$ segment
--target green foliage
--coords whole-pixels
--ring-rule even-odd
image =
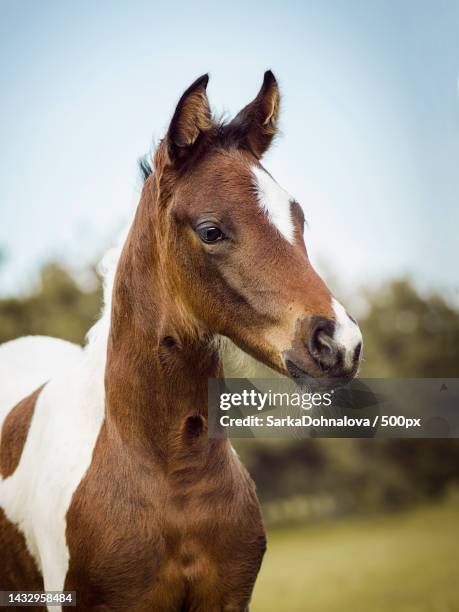
[[[361,377],[396,378],[434,378],[459,377],[459,313],[449,305],[438,294],[423,298],[407,280],[399,280],[385,285],[379,290],[369,294],[368,298],[371,306],[367,317],[360,321],[364,339],[364,362],[360,373]]]
[[[0,343],[25,335],[48,335],[55,336],[78,343],[83,343],[85,335],[96,319],[101,303],[101,289],[97,287],[90,291],[83,291],[68,271],[56,264],[50,264],[42,270],[37,289],[28,296],[0,300]]]
[[[412,505],[427,499],[441,498],[452,483],[459,482],[459,445],[457,440],[428,439],[422,440],[377,439],[314,439],[298,441],[290,440],[259,440],[237,440],[235,446],[256,482],[259,497],[263,503],[269,504],[277,522],[283,512],[283,508],[276,508],[272,502],[297,498],[299,494],[305,503],[314,505],[308,511],[310,518],[319,518],[323,514],[343,514],[382,510],[389,511]],[[293,519],[286,507],[285,520]],[[327,507],[322,510],[324,499]]]

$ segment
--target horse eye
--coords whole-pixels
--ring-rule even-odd
[[[198,234],[201,240],[206,243],[214,243],[225,238],[222,232],[219,228],[212,226],[208,226],[199,229]]]

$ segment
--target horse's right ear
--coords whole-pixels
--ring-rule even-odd
[[[192,83],[184,93],[178,103],[168,130],[166,138],[168,155],[171,163],[181,161],[188,156],[202,135],[213,128],[210,108],[206,92],[209,77],[206,73]]]

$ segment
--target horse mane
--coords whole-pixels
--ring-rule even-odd
[[[118,237],[114,246],[108,249],[102,257],[97,266],[97,270],[98,274],[102,280],[103,294],[103,303],[99,317],[86,334],[86,348],[90,353],[94,347],[100,346],[102,347],[107,344],[110,327],[112,300],[112,296],[116,272],[121,253],[132,225],[133,219],[137,206],[136,204],[130,218]],[[154,170],[151,153],[148,153],[139,158],[138,165],[143,183],[145,183]]]
[[[145,184],[146,181],[153,172],[153,168],[151,160],[151,154],[146,154],[138,160],[138,164],[142,180]]]

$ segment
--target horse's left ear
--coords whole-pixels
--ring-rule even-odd
[[[232,120],[228,127],[239,140],[240,146],[248,148],[253,152],[256,157],[261,158],[270,145],[277,132],[277,124],[280,102],[280,94],[278,84],[274,75],[269,69],[264,75],[263,83],[259,92],[255,99],[240,111],[236,117]]]
[[[206,73],[194,81],[183,94],[178,103],[168,130],[166,138],[169,157],[172,163],[184,159],[191,151],[193,147],[197,143],[200,136],[213,127],[210,108],[206,92],[209,77]]]

